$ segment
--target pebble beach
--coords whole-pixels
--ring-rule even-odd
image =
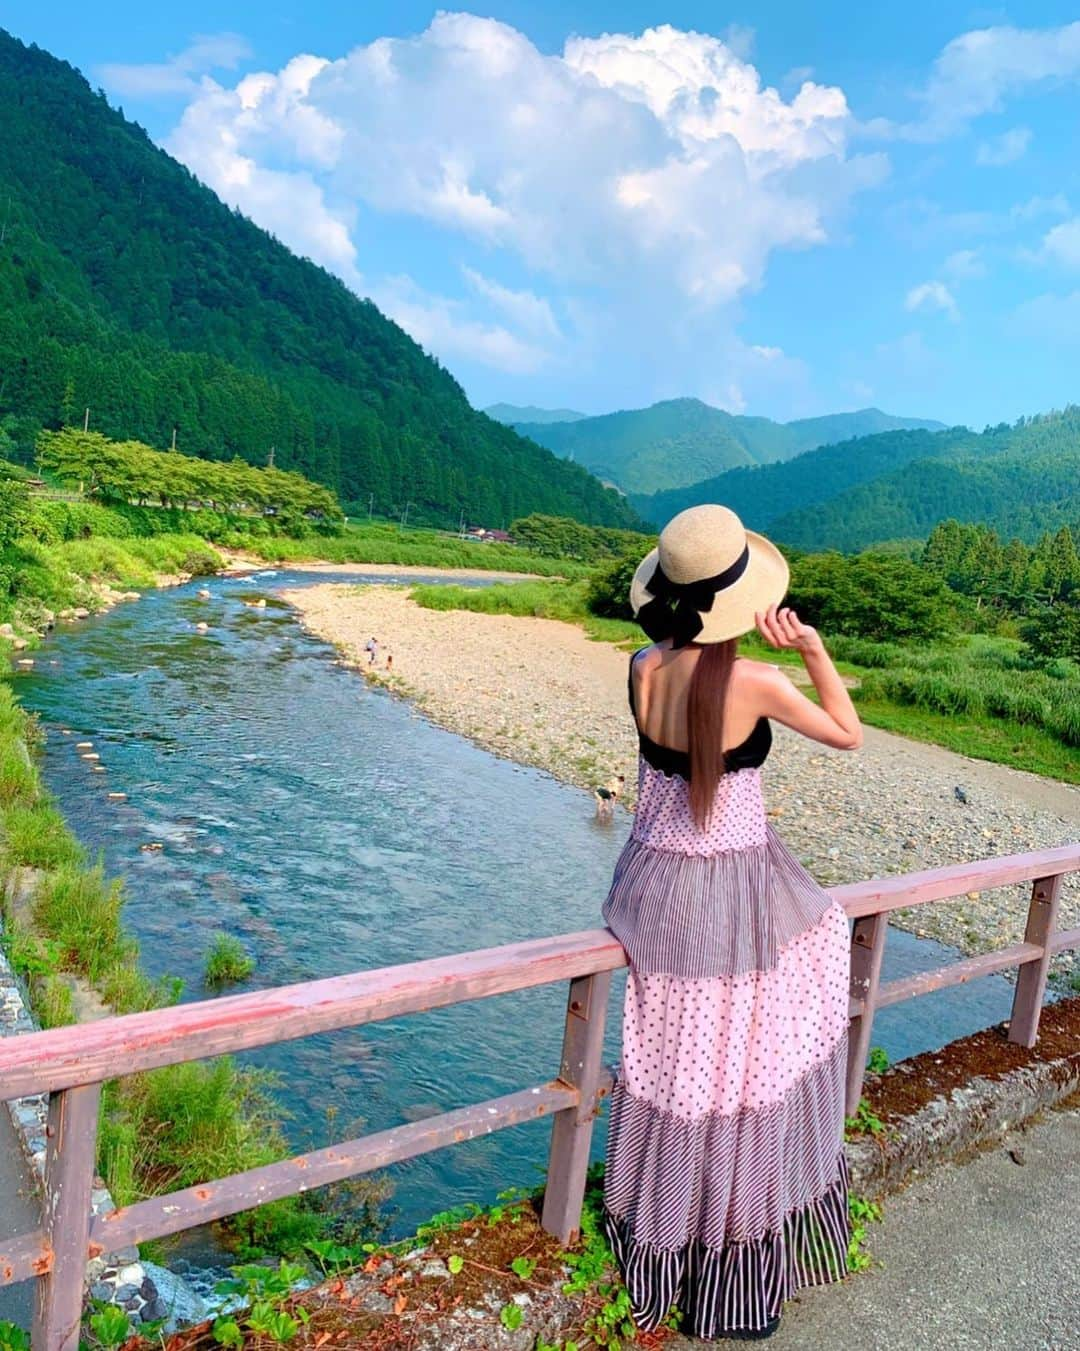
[[[586,790],[621,772],[628,780],[627,806],[632,808],[637,744],[626,703],[628,654],[611,644],[592,641],[576,626],[543,619],[424,609],[413,602],[405,587],[322,584],[283,592],[309,630],[336,647],[342,659],[364,676],[411,700],[432,721],[505,757],[543,770]],[[1062,845],[1080,839],[1080,789],[867,727],[865,744],[857,753],[831,751],[776,726],[774,748],[763,772],[767,807],[775,827],[818,880],[827,885]],[[896,913],[894,923],[972,954],[1021,940],[1028,902],[1027,889],[1013,886]],[[1080,927],[1080,879],[1075,874],[1064,886],[1059,927]],[[1054,960],[1055,979],[1067,987],[1080,975],[1076,954],[1064,953]],[[374,635],[380,643],[378,663],[370,666],[364,644]]]

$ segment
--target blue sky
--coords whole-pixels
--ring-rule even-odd
[[[6,0],[0,24],[69,60],[225,198],[387,310],[456,374],[477,406],[498,400],[603,411],[689,394],[730,409],[787,418],[868,405],[980,426],[1080,399],[1080,28],[1076,6],[1029,1],[1013,9],[915,1],[902,7],[764,0],[725,7],[695,3],[498,3],[442,14],[423,4],[195,0],[159,8],[118,0],[107,6]]]

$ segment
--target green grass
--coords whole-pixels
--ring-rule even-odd
[[[235,936],[222,933],[217,933],[207,955],[204,970],[204,984],[210,989],[219,989],[227,985],[241,982],[251,975],[255,968],[255,963]]]
[[[243,547],[269,561],[282,562],[323,561],[334,563],[356,563],[443,568],[467,568],[485,571],[530,573],[540,576],[583,577],[590,571],[586,565],[568,560],[551,559],[507,544],[486,544],[460,539],[454,535],[427,529],[410,529],[403,531],[396,525],[377,523],[347,526],[339,536],[312,535],[296,539],[281,537],[234,541],[237,547]]]
[[[1002,720],[987,720],[971,715],[946,714],[880,700],[859,697],[857,705],[861,719],[867,724],[916,740],[938,745],[970,757],[999,763],[1068,783],[1080,784],[1080,754],[1039,729]]]
[[[101,608],[91,583],[102,583],[117,589],[145,589],[155,586],[156,574],[212,574],[223,564],[220,556],[198,536],[177,534],[121,539],[108,537],[71,540],[48,544],[29,538],[21,540],[9,559],[13,571],[10,592],[0,600],[0,617],[27,626],[38,626],[43,607],[56,611],[71,607]]]
[[[442,585],[424,585],[413,587],[409,594],[422,607],[438,610],[464,610],[481,613],[546,618],[579,625],[595,640],[639,645],[644,641],[640,627],[635,622],[597,617],[587,610],[585,600],[588,582],[585,578],[573,581],[552,580],[497,583],[479,589]]]

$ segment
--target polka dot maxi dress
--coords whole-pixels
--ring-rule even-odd
[[[638,805],[633,831],[621,855],[602,914],[627,951],[631,967],[625,998],[621,1072],[613,1096],[605,1181],[606,1226],[641,1330],[654,1330],[676,1304],[683,1312],[682,1332],[705,1338],[766,1329],[797,1288],[843,1278],[848,1244],[847,1175],[842,1146],[849,961],[847,918],[782,843],[765,817],[759,773],[772,741],[768,723],[763,719],[743,745],[728,754],[708,830],[699,831],[688,804],[689,757],[641,737]]]

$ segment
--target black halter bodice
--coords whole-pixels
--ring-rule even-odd
[[[666,746],[654,741],[643,732],[638,723],[633,681],[633,661],[637,654],[631,660],[628,681],[629,705],[637,728],[640,754],[651,767],[670,777],[676,775],[689,782],[691,777],[690,752]],[[725,774],[748,768],[759,768],[765,761],[771,748],[772,740],[771,727],[768,718],[760,717],[747,737],[737,746],[724,753]]]

